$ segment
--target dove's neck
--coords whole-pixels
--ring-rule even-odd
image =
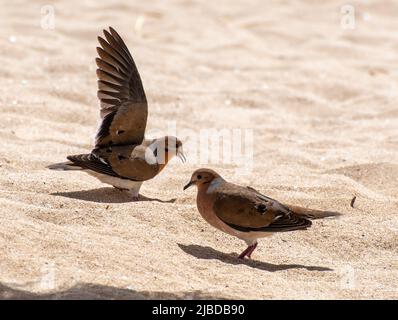
[[[210,194],[217,190],[221,184],[225,182],[225,181],[222,177],[218,177],[214,179],[213,180],[206,183],[199,184],[198,187],[198,193],[209,194]]]
[[[159,163],[158,164],[159,168],[159,172],[163,170],[166,165],[167,165],[170,160],[171,160],[172,156],[170,156],[168,152],[165,152],[164,159]]]
[[[165,150],[166,149],[166,145],[163,139],[154,139],[150,141],[149,147],[153,152],[156,159],[156,161],[158,165],[158,169],[160,173],[164,168],[173,157],[174,155],[171,153]]]

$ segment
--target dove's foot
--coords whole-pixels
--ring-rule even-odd
[[[142,200],[140,195],[138,191],[137,193],[137,190],[129,190],[127,191],[129,195],[130,197],[131,195],[132,201],[138,201]]]
[[[255,243],[249,246],[240,254],[238,258],[241,259],[245,259],[245,257],[251,258],[251,255],[256,248],[258,244],[256,241]]]
[[[129,189],[121,188],[114,186],[114,188],[120,191],[124,191],[122,192],[126,191],[129,191]]]
[[[116,189],[122,192],[127,192],[131,197],[133,202],[134,201],[140,201],[141,199],[141,197],[139,193],[138,194],[136,190],[127,189],[114,186]]]
[[[136,202],[134,201],[140,201],[140,195],[135,195],[137,196],[132,196],[132,201]]]

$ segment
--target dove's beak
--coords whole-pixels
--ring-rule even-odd
[[[190,187],[195,183],[191,181],[186,185],[185,185],[183,189],[184,191]]]

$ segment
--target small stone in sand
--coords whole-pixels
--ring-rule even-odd
[[[353,209],[354,208],[354,204],[356,200],[356,196],[354,196],[351,201],[350,205]]]

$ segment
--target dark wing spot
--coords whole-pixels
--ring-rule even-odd
[[[110,148],[106,149],[106,151],[107,153],[111,153],[113,151],[111,150],[113,149]]]
[[[256,206],[257,211],[261,213],[265,213],[267,210],[267,209],[266,205],[262,204],[260,204]]]
[[[128,159],[128,158],[124,156],[119,154],[118,157],[117,155],[118,160],[123,160]]]
[[[115,132],[119,135],[125,132],[124,130],[118,130]]]

